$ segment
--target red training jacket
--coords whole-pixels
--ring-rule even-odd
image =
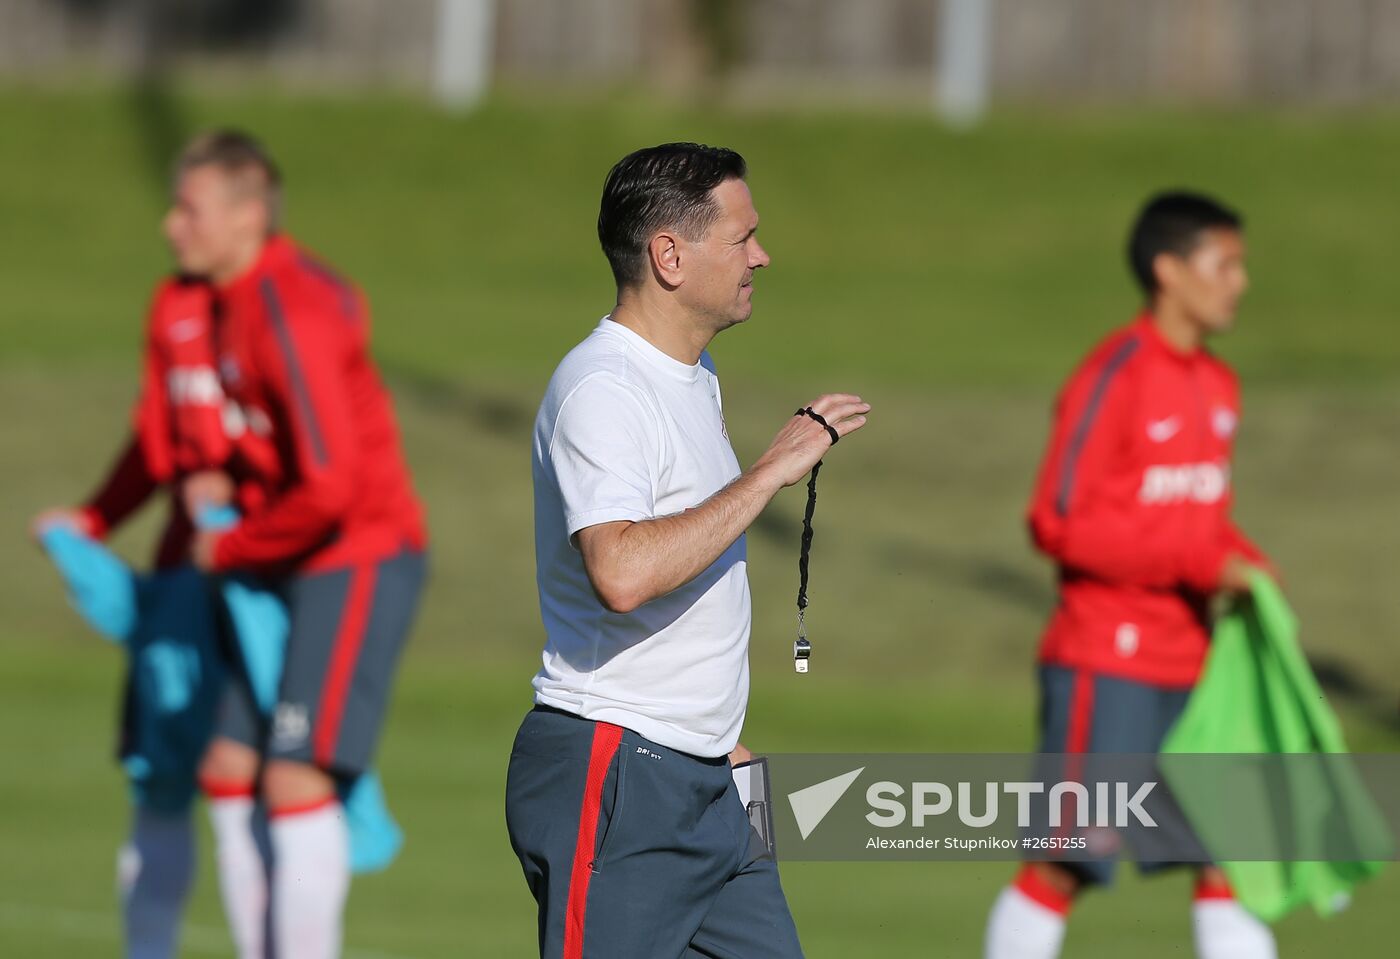
[[[224,398],[214,363],[211,322],[212,295],[207,283],[176,277],[164,280],[156,287],[148,314],[140,392],[132,416],[132,436],[111,471],[83,509],[88,533],[100,538],[120,524],[162,487],[174,493],[179,480],[193,471],[223,467],[231,447],[223,427]],[[164,569],[187,560],[192,526],[178,495],[172,495],[167,523],[157,549],[156,566]]]
[[[1165,341],[1145,313],[1101,343],[1075,371],[1057,399],[1053,432],[1029,509],[1029,524],[1036,547],[1055,560],[1059,570],[1059,601],[1043,637],[1038,659],[1044,663],[1080,668],[1164,687],[1188,687],[1197,680],[1209,642],[1209,602],[1229,553],[1264,562],[1262,554],[1236,528],[1230,519],[1232,446],[1239,415],[1239,384],[1227,365],[1203,349],[1184,355]]]
[[[228,469],[240,486],[249,481],[264,493],[265,503],[245,511],[245,520],[218,541],[215,551],[215,568],[276,567],[315,571],[388,557],[404,549],[426,547],[423,511],[411,485],[390,398],[369,355],[369,318],[360,292],[281,235],[269,240],[252,269],[216,294],[214,340],[222,388],[229,401],[226,426],[235,438]]]

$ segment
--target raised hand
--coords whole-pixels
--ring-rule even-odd
[[[755,469],[771,473],[784,486],[794,485],[802,480],[835,443],[829,431],[833,429],[839,439],[865,426],[871,406],[855,394],[824,394],[807,406],[827,423],[825,427],[814,418],[801,412],[794,415],[780,431],[755,465]]]

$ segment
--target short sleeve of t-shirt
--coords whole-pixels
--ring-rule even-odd
[[[640,392],[612,374],[595,374],[582,382],[565,400],[557,416],[549,456],[561,498],[569,537],[586,527],[617,521],[639,521],[654,518],[656,468],[659,461],[659,425]]]

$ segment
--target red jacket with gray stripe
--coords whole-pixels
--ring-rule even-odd
[[[216,568],[279,567],[313,571],[384,558],[405,549],[426,546],[423,512],[411,484],[390,399],[368,352],[369,320],[360,292],[281,235],[270,240],[249,272],[219,292],[214,307],[214,350],[226,403],[226,426],[237,438],[227,468],[241,487],[250,482],[262,491],[264,502],[218,542],[215,552]]]
[[[1231,455],[1239,411],[1238,382],[1226,364],[1202,349],[1184,355],[1164,340],[1146,314],[1101,342],[1073,374],[1057,400],[1052,434],[1028,513],[1034,543],[1059,565],[1059,600],[1043,638],[1039,659],[1044,663],[1080,668],[1164,687],[1188,687],[1197,680],[1209,642],[1209,602],[1230,553],[1262,561],[1262,555],[1231,522]]]
[[[162,281],[155,290],[148,315],[140,393],[132,414],[132,436],[107,477],[83,509],[87,533],[101,539],[123,522],[160,489],[171,494],[166,528],[160,539],[155,564],[160,569],[186,563],[193,527],[178,495],[174,495],[182,478],[199,470],[220,469],[230,456],[230,440],[224,428],[224,401],[215,366],[211,344],[212,289],[205,282],[173,276]]]

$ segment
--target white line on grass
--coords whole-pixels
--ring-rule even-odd
[[[117,943],[122,940],[117,913],[94,912],[14,902],[0,902],[0,928],[23,928],[51,934],[64,939]],[[221,929],[185,922],[180,941],[182,954],[205,956],[230,956],[235,954],[226,932]],[[345,959],[410,959],[404,956],[369,950],[351,949],[344,953]]]

